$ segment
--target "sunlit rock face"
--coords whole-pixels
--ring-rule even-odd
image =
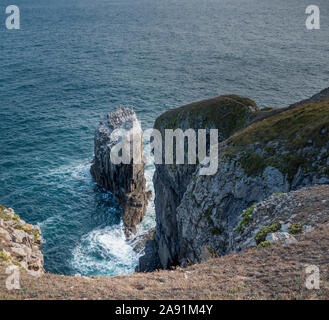
[[[41,249],[42,243],[41,231],[39,227],[28,224],[23,220],[10,208],[8,209],[0,205],[0,262],[4,261],[8,265],[14,265],[26,270],[32,275],[39,276],[44,273],[44,266],[43,268],[44,261]]]

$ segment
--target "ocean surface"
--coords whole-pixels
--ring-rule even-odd
[[[15,210],[27,222],[40,225],[44,240],[43,248],[46,270],[54,273],[110,276],[133,272],[139,257],[123,236],[121,213],[111,194],[100,189],[92,181],[89,170],[93,154],[93,137],[100,118],[121,104],[133,107],[145,128],[151,127],[156,117],[167,109],[222,94],[233,93],[252,98],[261,106],[283,107],[307,97],[329,86],[329,1],[317,0],[321,13],[321,30],[307,31],[305,25],[305,10],[311,1],[297,0],[80,0],[17,0],[11,1],[1,0],[0,9],[0,203]],[[5,7],[10,4],[18,5],[21,12],[21,30],[5,30]],[[146,217],[139,229],[140,234],[155,225],[153,203],[148,208]],[[148,188],[152,189],[153,166],[149,165],[146,171]]]

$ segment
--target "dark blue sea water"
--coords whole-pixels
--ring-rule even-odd
[[[145,128],[150,127],[157,116],[169,108],[220,94],[235,93],[252,98],[261,106],[281,107],[307,97],[328,86],[329,72],[329,1],[316,0],[321,10],[321,31],[307,31],[305,27],[305,8],[311,1],[297,0],[91,0],[1,0],[0,8],[0,203],[13,208],[27,222],[41,225],[44,241],[45,266],[47,271],[68,274],[95,274],[114,275],[133,271],[138,259],[130,244],[125,241],[121,227],[120,211],[110,194],[98,189],[90,177],[89,168],[93,153],[93,135],[100,118],[119,105],[133,106]],[[10,4],[19,5],[21,12],[21,31],[5,30],[5,7]],[[154,211],[151,205],[140,232],[154,225]],[[152,166],[146,170],[151,189]]]

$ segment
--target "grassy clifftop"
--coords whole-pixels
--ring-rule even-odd
[[[309,103],[286,109],[260,121],[253,123],[245,129],[236,133],[225,142],[226,146],[223,151],[224,156],[237,159],[248,175],[258,175],[268,166],[273,166],[289,176],[291,181],[300,167],[305,172],[313,172],[322,175],[329,175],[329,98],[320,101]]]
[[[259,122],[252,124],[243,131],[235,134],[229,139],[229,143],[238,147],[244,147],[251,144],[256,143],[266,144],[274,141],[286,143],[290,149],[298,149],[309,146],[311,144],[316,147],[321,147],[328,141],[329,135],[329,97],[328,99],[318,102],[311,103],[290,109],[267,118]]]
[[[259,110],[255,102],[250,99],[241,97],[237,95],[224,95],[218,97],[190,104],[174,109],[169,110],[158,117],[155,122],[154,128],[159,129],[173,129],[180,128],[184,129],[191,128],[195,129],[208,128],[217,128],[224,137],[228,137],[238,130],[240,130],[246,126],[246,124],[255,112]]]

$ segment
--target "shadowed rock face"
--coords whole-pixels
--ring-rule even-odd
[[[140,258],[138,271],[148,271],[159,268],[167,268],[173,265],[179,264],[179,254],[180,250],[179,233],[177,221],[177,209],[195,172],[197,165],[175,165],[157,164],[155,174],[153,179],[155,191],[155,206],[157,223],[154,241],[146,243],[145,255]],[[248,123],[254,119],[258,108],[254,101],[234,95],[226,95],[194,103],[174,109],[168,111],[158,117],[155,122],[154,128],[159,130],[164,138],[164,129],[175,129],[179,128],[185,131],[190,128],[197,130],[200,129],[218,129],[218,142],[222,141],[237,131],[245,128]]]
[[[91,168],[91,175],[99,186],[113,193],[123,210],[123,220],[127,237],[132,233],[136,233],[136,226],[140,223],[144,216],[149,196],[146,192],[146,181],[144,175],[144,170],[142,142],[142,129],[134,111],[126,107],[121,107],[110,113],[101,121],[95,133],[94,144],[94,152],[95,156]],[[115,129],[123,129],[127,130],[132,138],[130,148],[130,153],[134,152],[138,159],[139,164],[133,164],[133,161],[129,164],[114,164],[111,160],[110,156],[112,148],[121,141],[121,137],[112,134]]]

